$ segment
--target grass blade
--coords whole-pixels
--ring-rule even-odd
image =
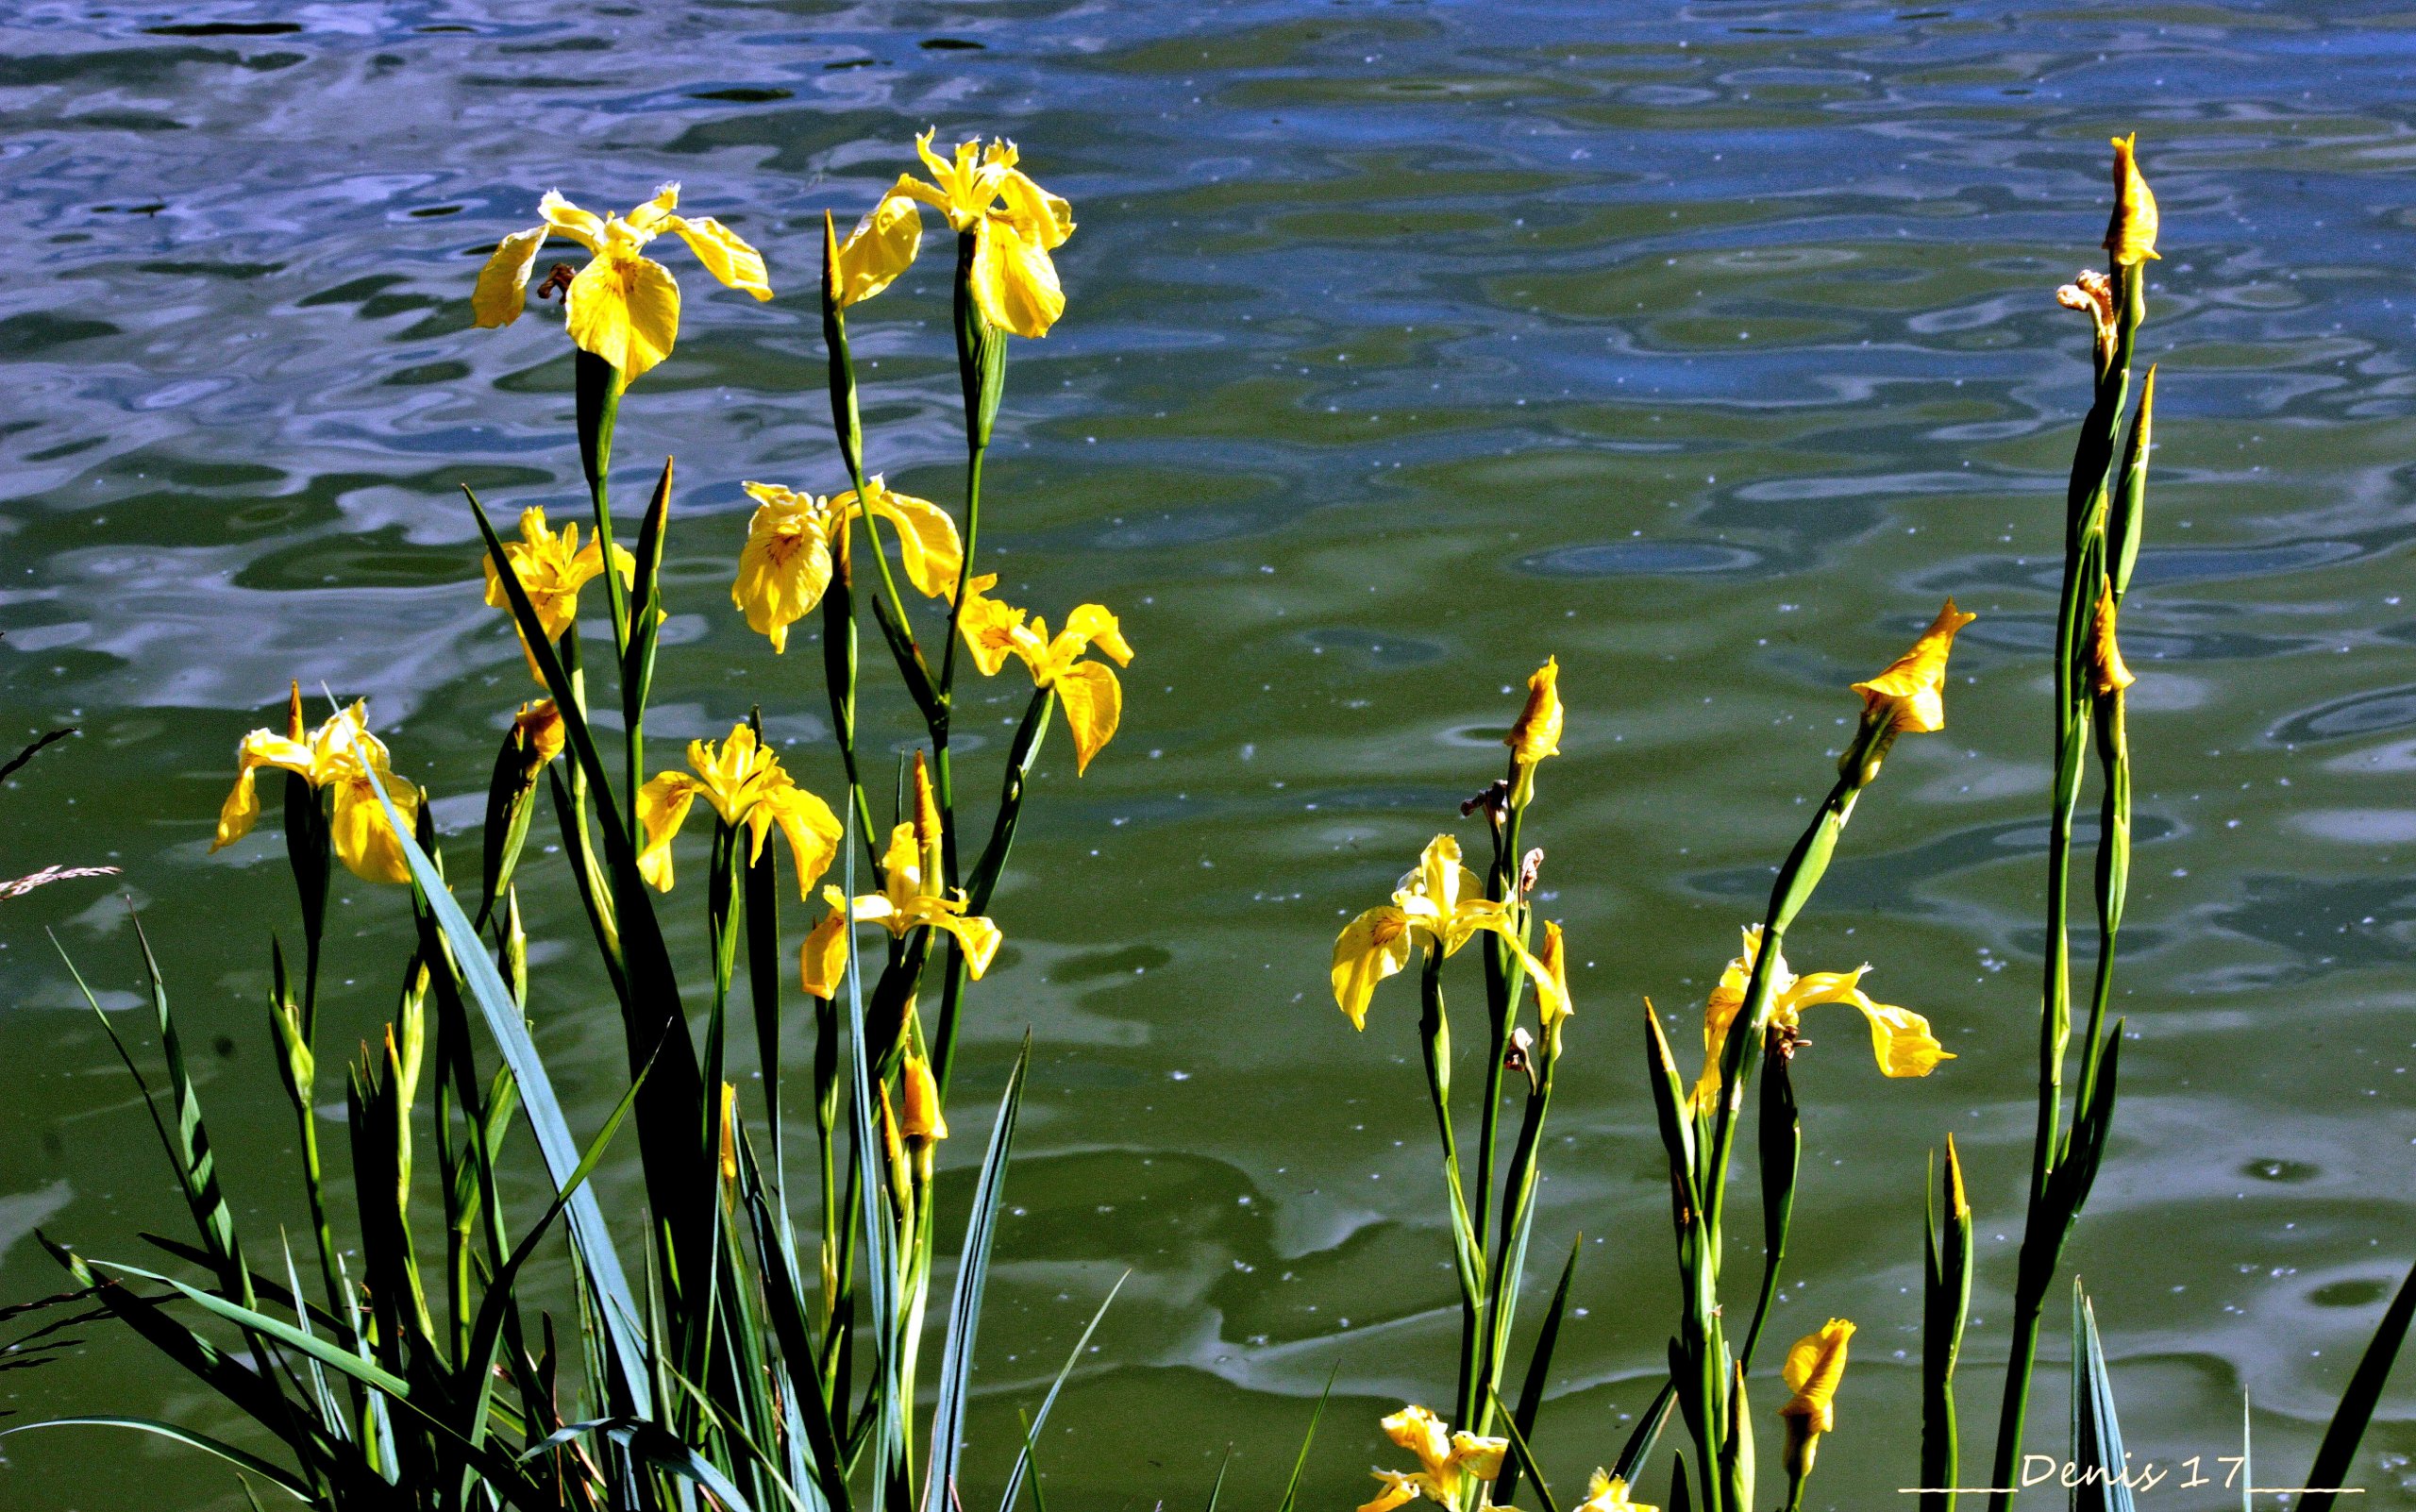
[[[1338,1364],[1330,1370],[1328,1381],[1314,1408],[1277,1512],[1296,1512],[1298,1492],[1323,1413],[1329,1402],[1338,1370]]]
[[[1220,1460],[1217,1472],[1203,1512],[1217,1512],[1221,1492],[1232,1457],[1231,1446]]]
[[[1076,1342],[1027,1428],[1025,1444],[1010,1472],[999,1504],[1000,1512],[1010,1512],[1028,1469],[1034,1477],[1034,1503],[1040,1502],[1036,1466],[1032,1455],[1032,1445],[1044,1426],[1064,1385],[1070,1376],[1103,1317],[1132,1272],[1128,1268],[1111,1288]]]

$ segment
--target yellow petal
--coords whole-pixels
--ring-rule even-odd
[[[674,220],[681,186],[675,180],[659,186],[655,195],[648,201],[633,209],[625,219],[625,224],[632,229],[646,235],[649,239]]]
[[[677,285],[663,265],[644,257],[622,251],[596,256],[573,280],[566,295],[568,331],[578,345],[619,370],[626,381],[633,381],[662,361],[671,351],[679,323],[680,296]]]
[[[1875,1058],[1883,1074],[1893,1079],[1927,1076],[1942,1060],[1955,1058],[1936,1037],[1924,1016],[1899,1007],[1877,1002],[1857,990],[1846,1000],[1862,1012],[1869,1022]]]
[[[1633,1502],[1626,1482],[1598,1468],[1589,1479],[1586,1498],[1575,1512],[1658,1512],[1658,1508]]]
[[[1557,668],[1556,657],[1552,658],[1529,679],[1527,703],[1503,742],[1510,748],[1518,775],[1512,796],[1513,804],[1523,804],[1532,799],[1535,766],[1544,759],[1560,753],[1558,741],[1565,725],[1565,714],[1556,691]]]
[[[884,890],[893,895],[893,901],[919,895],[922,882],[920,838],[913,822],[909,820],[896,825],[882,858]]]
[[[672,889],[674,879],[671,845],[703,784],[686,774],[663,771],[648,781],[638,792],[637,815],[646,841],[637,861],[641,876],[660,892]]]
[[[743,611],[750,629],[768,637],[776,653],[784,653],[788,627],[811,612],[826,594],[833,573],[827,517],[796,502],[802,496],[754,482],[743,486],[762,501],[752,517],[731,590],[732,603]]]
[[[1068,729],[1076,747],[1078,777],[1083,774],[1091,761],[1116,732],[1120,719],[1121,686],[1114,671],[1100,663],[1083,662],[1065,670],[1052,684],[1065,714]]]
[[[923,229],[914,195],[895,189],[861,220],[836,250],[836,288],[838,303],[843,309],[879,294],[912,264],[918,253]]]
[[[979,980],[987,969],[1002,942],[1002,932],[991,919],[982,916],[938,913],[924,921],[954,936],[962,948],[971,978]]]
[[[1955,634],[1977,616],[1958,611],[1950,596],[1938,617],[1907,652],[1872,680],[1853,684],[1853,690],[1865,697],[1866,719],[1884,719],[1896,732],[1928,732],[1944,729],[1942,691],[1949,656]]]
[[[497,328],[518,319],[525,306],[527,286],[535,257],[550,231],[548,227],[542,226],[503,238],[480,272],[473,294],[474,324],[481,328]]]
[[[540,200],[540,213],[548,227],[594,252],[600,251],[606,240],[603,218],[577,207],[554,191],[548,191]]]
[[[1067,616],[1065,633],[1073,636],[1086,647],[1095,646],[1120,665],[1129,665],[1134,654],[1120,631],[1120,625],[1116,615],[1102,606],[1093,603],[1085,603],[1076,607]]]
[[[1566,978],[1566,947],[1560,924],[1548,920],[1544,927],[1544,942],[1541,951],[1524,957],[1535,984],[1539,1017],[1549,1033],[1556,1035],[1561,1023],[1573,1014],[1573,1002]]]
[[[560,755],[565,745],[565,722],[553,699],[548,698],[523,705],[514,720],[513,736],[532,761],[534,768],[540,768]]]
[[[1378,1470],[1371,1473],[1384,1487],[1377,1496],[1360,1506],[1356,1512],[1389,1512],[1418,1498],[1420,1493],[1419,1487],[1414,1478],[1396,1471]]]
[[[1364,912],[1339,933],[1333,953],[1331,979],[1337,1006],[1349,1016],[1355,1030],[1364,1030],[1365,1016],[1377,984],[1405,967],[1411,950],[1406,916],[1397,907],[1380,906]]]
[[[763,259],[752,245],[713,217],[668,217],[665,225],[680,235],[710,274],[726,286],[745,291],[760,301],[772,298]]]
[[[333,851],[354,874],[368,882],[400,883],[411,881],[410,869],[387,815],[375,792],[364,779],[353,778],[334,782],[329,833]],[[406,824],[415,824],[420,799],[412,784],[381,771],[390,797]]]
[[[2122,658],[2117,638],[2117,607],[2110,583],[2101,583],[2099,596],[2092,617],[2089,654],[2094,692],[2102,698],[2126,689],[2137,680]]]
[[[843,826],[825,801],[813,793],[791,783],[758,803],[758,812],[768,812],[790,847],[801,899],[810,899],[813,884],[820,880],[836,858],[844,837]]]
[[[1076,228],[1068,201],[1046,191],[1018,170],[1010,169],[999,178],[998,191],[1009,217],[1027,239],[1036,242],[1043,249],[1052,250],[1063,244]]]
[[[908,1141],[946,1139],[948,1134],[936,1080],[926,1058],[910,1050],[905,1056],[900,1076],[900,1132]]]
[[[1430,841],[1421,853],[1418,868],[1408,881],[1408,890],[1416,897],[1428,901],[1436,912],[1447,917],[1457,906],[1459,894],[1470,875],[1461,863],[1462,851],[1454,836],[1442,832]]]
[[[1709,1109],[1716,1102],[1721,1081],[1720,1067],[1725,1039],[1742,1005],[1753,964],[1757,960],[1762,928],[1757,924],[1745,928],[1743,951],[1724,967],[1721,975],[1706,1000],[1704,1022],[1705,1063],[1692,1094],[1697,1110]],[[1772,1000],[1782,1000],[1782,984],[1793,982],[1782,956],[1772,963]]]
[[[1500,1474],[1508,1447],[1507,1437],[1482,1436],[1463,1432],[1451,1434],[1450,1462],[1458,1467],[1462,1472],[1482,1481],[1490,1481]]]
[[[940,210],[949,221],[952,229],[964,229],[956,224],[949,199],[945,192],[908,174],[901,174],[884,198],[904,198],[920,203]],[[921,144],[928,142],[928,134],[918,141],[918,150],[923,150]],[[927,154],[927,161],[935,160]]]
[[[2110,139],[2114,153],[2113,173],[2115,202],[2104,244],[2115,264],[2129,267],[2159,256],[2155,247],[2160,219],[2155,196],[2138,168],[2135,154],[2136,132],[2128,137]]]
[[[223,803],[210,850],[215,851],[240,839],[253,828],[260,812],[257,790],[256,768],[246,766],[240,769],[234,787]]]
[[[1043,337],[1064,311],[1065,300],[1048,251],[1036,241],[1027,240],[1009,220],[997,216],[985,216],[979,225],[969,278],[971,292],[985,319],[994,327],[1029,338]]]
[[[1015,632],[1026,620],[1026,612],[973,592],[968,594],[959,613],[960,631],[978,667],[986,676],[995,676],[1016,648]]]
[[[947,598],[954,593],[963,560],[963,546],[953,520],[942,508],[928,500],[884,490],[877,477],[868,486],[871,512],[897,527],[900,561],[907,577],[920,593],[934,598]]]
[[[1795,1395],[1779,1409],[1781,1416],[1807,1418],[1812,1433],[1827,1433],[1834,1427],[1834,1399],[1847,1364],[1848,1345],[1856,1326],[1846,1319],[1831,1319],[1820,1329],[1801,1338],[1789,1351],[1783,1365],[1783,1380]]]
[[[260,811],[257,789],[257,771],[263,765],[283,769],[311,779],[316,761],[310,746],[264,729],[248,732],[239,744],[237,781],[223,804],[211,848],[212,852],[242,838],[256,823]]]
[[[1451,1443],[1446,1425],[1430,1410],[1415,1403],[1379,1420],[1381,1428],[1397,1446],[1417,1455],[1424,1469],[1431,1473],[1450,1462]]]
[[[839,898],[836,906],[814,928],[803,946],[800,961],[803,991],[826,1001],[833,997],[845,970],[849,949],[848,932],[850,921],[843,896]],[[836,897],[836,889],[830,889],[830,895]]]

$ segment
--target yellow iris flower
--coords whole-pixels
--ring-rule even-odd
[[[1778,1409],[1787,1433],[1782,1459],[1792,1482],[1799,1482],[1812,1470],[1819,1436],[1835,1427],[1834,1399],[1846,1367],[1849,1342],[1856,1326],[1846,1319],[1832,1319],[1816,1332],[1802,1338],[1789,1350],[1783,1366],[1783,1380],[1794,1394]]]
[[[525,509],[520,520],[521,541],[505,543],[504,551],[549,642],[558,641],[575,621],[581,589],[604,571],[603,556],[596,541],[580,546],[579,524],[570,522],[558,534],[549,528],[542,506]],[[491,553],[482,558],[486,604],[510,611],[510,599]],[[614,544],[612,563],[626,586],[633,582],[634,560],[629,551]],[[532,675],[543,679],[524,632],[521,643]]]
[[[1357,1512],[1387,1512],[1423,1495],[1445,1507],[1457,1507],[1467,1481],[1488,1482],[1500,1474],[1508,1446],[1508,1439],[1451,1431],[1427,1408],[1412,1404],[1380,1421],[1384,1433],[1399,1447],[1416,1455],[1421,1468],[1410,1473],[1378,1469],[1371,1473],[1385,1488]]]
[[[800,898],[811,898],[811,888],[834,860],[845,831],[824,800],[795,783],[770,750],[761,746],[749,725],[739,723],[719,746],[697,739],[687,748],[691,773],[660,772],[639,790],[636,808],[646,842],[637,862],[642,876],[658,890],[670,891],[674,879],[671,845],[696,798],[702,796],[726,825],[747,828],[751,837],[748,863],[760,859],[769,832],[776,827],[789,843],[796,867]]]
[[[333,851],[354,874],[369,882],[402,883],[411,881],[410,870],[392,826],[366,774],[373,770],[406,823],[415,823],[422,798],[417,787],[393,774],[387,747],[366,731],[364,699],[336,714],[306,735],[302,731],[297,690],[285,734],[262,728],[247,733],[239,744],[237,782],[223,805],[210,848],[213,852],[243,837],[255,825],[261,810],[256,781],[260,767],[274,767],[302,776],[314,789],[331,794],[330,836]]]
[[[1951,647],[1957,632],[1977,617],[1958,610],[1950,596],[1932,625],[1920,636],[1910,649],[1873,679],[1851,686],[1865,698],[1865,722],[1882,721],[1891,733],[1938,731],[1945,727],[1942,692]]]
[[[960,630],[982,673],[995,676],[1011,655],[1026,664],[1036,687],[1054,689],[1076,747],[1078,777],[1115,733],[1120,721],[1121,687],[1113,668],[1082,658],[1094,647],[1120,665],[1128,665],[1134,655],[1115,614],[1095,602],[1079,605],[1067,615],[1065,628],[1052,637],[1045,620],[985,596],[998,580],[995,575],[983,575],[971,580],[959,618]]]
[[[902,270],[919,245],[920,220],[915,202],[937,209],[955,231],[975,237],[969,275],[970,294],[991,326],[1029,338],[1043,337],[1063,312],[1065,300],[1049,254],[1076,229],[1067,201],[1044,190],[1018,168],[1019,154],[1014,143],[995,139],[985,150],[977,140],[957,144],[950,161],[933,151],[934,129],[916,137],[916,151],[931,175],[930,182],[904,174],[848,243],[863,242],[859,276],[876,292]]]
[[[1626,1482],[1598,1468],[1589,1479],[1586,1499],[1579,1504],[1575,1512],[1659,1512],[1655,1507],[1636,1502],[1632,1498]]]
[[[881,923],[894,937],[902,938],[915,929],[929,927],[948,933],[960,943],[971,978],[980,979],[995,956],[1003,937],[998,926],[987,917],[966,914],[967,901],[961,888],[951,897],[941,892],[936,875],[926,876],[925,852],[914,823],[898,824],[883,858],[882,890],[849,900],[837,887],[826,887],[823,895],[832,912],[810,933],[801,960],[804,991],[825,1000],[834,996],[848,956],[848,920]]]
[[[2159,214],[2154,193],[2138,168],[2135,156],[2136,131],[2128,137],[2110,139],[2114,151],[2113,175],[2115,200],[2104,244],[2117,266],[2133,266],[2145,260],[2159,258],[2155,246],[2159,225]]]
[[[1337,1004],[1357,1029],[1364,1030],[1365,1015],[1376,985],[1405,967],[1413,947],[1421,944],[1448,958],[1480,932],[1494,932],[1519,955],[1537,983],[1539,1000],[1556,990],[1561,1014],[1568,1010],[1565,979],[1519,945],[1507,904],[1484,898],[1482,882],[1462,864],[1459,843],[1450,834],[1439,834],[1425,848],[1417,869],[1401,877],[1390,903],[1365,911],[1336,937],[1330,976]],[[1547,927],[1547,945],[1556,936],[1556,931]]]
[[[1827,1004],[1845,1004],[1862,1011],[1869,1024],[1875,1058],[1883,1075],[1892,1078],[1926,1077],[1943,1059],[1954,1058],[1935,1036],[1923,1016],[1872,1000],[1857,984],[1870,966],[1866,965],[1849,972],[1814,972],[1797,978],[1781,954],[1771,965],[1770,1009],[1772,1027],[1791,1033],[1798,1029],[1804,1009]],[[1743,952],[1728,964],[1706,1003],[1704,1026],[1705,1063],[1693,1093],[1699,1112],[1715,1106],[1720,1084],[1720,1063],[1726,1037],[1741,1008],[1762,941],[1762,928],[1757,923],[1743,930]]]
[[[772,297],[762,256],[748,244],[713,217],[684,217],[675,212],[680,186],[672,182],[624,216],[596,216],[549,191],[540,202],[541,226],[504,238],[482,269],[473,297],[474,322],[483,328],[500,327],[517,319],[525,307],[527,286],[537,253],[549,235],[562,235],[595,254],[563,293],[568,329],[577,346],[601,359],[631,382],[668,356],[676,338],[681,296],[668,270],[641,251],[665,230],[678,233],[715,279],[764,301]]]
[[[751,480],[741,485],[757,503],[731,591],[733,604],[745,612],[749,628],[768,637],[777,654],[784,652],[788,628],[812,611],[826,593],[833,576],[835,546],[851,521],[869,513],[896,527],[904,573],[919,591],[934,598],[952,594],[962,563],[962,543],[951,518],[932,502],[886,490],[880,476],[869,480],[862,502],[854,490],[828,498]]]
[[[1516,778],[1511,797],[1513,805],[1524,805],[1532,799],[1535,768],[1544,758],[1560,754],[1559,739],[1565,725],[1564,711],[1556,690],[1557,671],[1556,656],[1552,658],[1529,679],[1527,703],[1503,742],[1512,751]]]

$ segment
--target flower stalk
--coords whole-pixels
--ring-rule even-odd
[[[2114,619],[2137,561],[2144,527],[2146,477],[2152,429],[2153,372],[2117,466],[2138,330],[2145,317],[2146,261],[2154,258],[2158,218],[2154,196],[2137,167],[2131,138],[2113,143],[2115,202],[2104,244],[2113,262],[2110,275],[2085,274],[2057,294],[2060,303],[2089,313],[2095,332],[2092,401],[2077,440],[2067,495],[2065,561],[2056,621],[2053,754],[2047,878],[2047,947],[2041,998],[2037,1122],[2023,1234],[2011,1308],[2011,1336],[1990,1485],[2008,1487],[2020,1456],[2043,1304],[2068,1239],[2093,1184],[2113,1114],[2121,1023],[2105,1028],[2129,865],[2131,776],[2122,698],[2131,677],[2114,647]],[[2073,827],[2088,750],[2095,744],[2104,790],[2094,886],[2099,945],[2081,1067],[2070,1126],[2064,1123],[2064,1078],[2072,1029],[2070,925]],[[1990,1512],[2005,1512],[2011,1492],[1991,1492]]]

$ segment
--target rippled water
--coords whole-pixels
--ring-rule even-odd
[[[1905,743],[1792,944],[1799,966],[1867,960],[1961,1057],[1925,1083],[1881,1083],[1848,1021],[1818,1027],[1792,1285],[1773,1332],[1861,1322],[1815,1504],[1886,1508],[1912,1480],[1920,1190],[1926,1151],[1952,1130],[1968,1154],[1986,1264],[1967,1360],[1967,1465],[1989,1436],[2028,1140],[2046,741],[2044,652],[2086,332],[2052,297],[2103,227],[2105,137],[2133,127],[2165,209],[2144,358],[2162,363],[2151,544],[2126,616],[2141,843],[2121,1001],[2132,1034],[2116,1149],[2072,1252],[2107,1327],[2128,1428],[2142,1457],[2236,1453],[2242,1391],[2269,1485],[2293,1485],[2409,1244],[2416,612],[2405,603],[2410,321],[2409,13],[2379,5],[18,5],[0,22],[0,705],[10,730],[81,724],[1,795],[0,876],[53,862],[117,863],[171,966],[237,1197],[261,1233],[296,1209],[277,1160],[288,1136],[263,1050],[265,930],[290,918],[275,842],[204,858],[236,741],[290,678],[369,696],[402,765],[473,824],[492,740],[527,684],[509,633],[480,601],[459,482],[506,505],[577,497],[567,363],[545,319],[468,330],[479,257],[559,185],[576,199],[632,204],[667,176],[766,248],[780,298],[713,292],[688,265],[678,357],[640,385],[621,422],[628,464],[677,450],[682,514],[655,733],[724,730],[760,699],[783,736],[822,731],[817,662],[772,659],[726,607],[747,477],[834,484],[818,390],[814,230],[825,207],[851,216],[900,168],[913,131],[1000,132],[1078,209],[1060,328],[1016,348],[983,541],[1044,610],[1093,596],[1118,607],[1140,652],[1116,745],[1081,782],[1053,757],[999,908],[1010,953],[981,999],[972,1097],[1029,1021],[1038,1054],[978,1410],[979,1466],[996,1467],[1013,1404],[1126,1266],[1136,1272],[1070,1392],[1043,1456],[1068,1506],[1201,1501],[1233,1447],[1234,1489],[1271,1504],[1312,1399],[1338,1369],[1304,1505],[1362,1498],[1375,1414],[1446,1393],[1456,1327],[1406,993],[1381,1003],[1363,1039],[1331,1010],[1324,954],[1340,915],[1375,899],[1494,767],[1511,686],[1556,651],[1573,706],[1537,822],[1582,971],[1538,1251],[1589,1238],[1540,1447],[1563,1496],[1617,1448],[1673,1317],[1664,1205],[1632,1016],[1640,994],[1688,1010],[1735,945],[1850,709],[1841,685],[1888,658],[1951,591],[1983,615],[1957,651],[1952,730]],[[34,1226],[131,1259],[140,1228],[178,1224],[143,1117],[42,929],[53,928],[126,1004],[131,933],[104,883],[0,903],[0,1294],[32,1297],[59,1278]],[[858,321],[876,456],[891,480],[951,496],[954,381],[939,259]],[[36,1507],[234,1508],[232,1481],[151,1441],[61,1434],[9,1440],[0,1502]],[[61,1367],[0,1381],[18,1411],[114,1410],[225,1416],[105,1330]],[[400,899],[356,886],[343,911],[326,1060],[387,1013],[406,929]],[[560,988],[539,1002],[547,1048],[598,1115],[618,1059],[596,1003]],[[2369,1508],[2416,1505],[2404,1389],[2368,1442]],[[565,898],[536,901],[532,930],[578,950]],[[2060,1441],[2057,1381],[2043,1373],[2038,1447]]]

